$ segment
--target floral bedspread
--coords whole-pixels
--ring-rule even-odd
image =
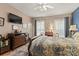
[[[56,38],[58,37],[52,37],[42,36],[38,38],[33,41],[30,49],[32,55],[35,56],[79,56],[79,41],[71,38],[58,38],[60,37]]]

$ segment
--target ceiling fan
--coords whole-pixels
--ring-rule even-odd
[[[49,9],[53,9],[54,7],[48,4],[43,3],[39,3],[38,6],[37,6],[33,9],[41,11],[47,11]]]

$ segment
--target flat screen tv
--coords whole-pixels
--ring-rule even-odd
[[[11,13],[9,13],[8,16],[8,21],[12,23],[21,24],[22,24],[22,17],[20,17]]]

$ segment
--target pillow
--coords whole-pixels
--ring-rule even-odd
[[[45,35],[48,36],[53,36],[53,32],[45,32]]]
[[[77,40],[79,39],[79,32],[76,32],[72,37]]]

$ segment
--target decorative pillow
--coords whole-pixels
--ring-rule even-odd
[[[79,39],[79,32],[76,32],[72,37],[77,40]]]
[[[53,36],[53,32],[45,32],[45,35],[48,36]]]

